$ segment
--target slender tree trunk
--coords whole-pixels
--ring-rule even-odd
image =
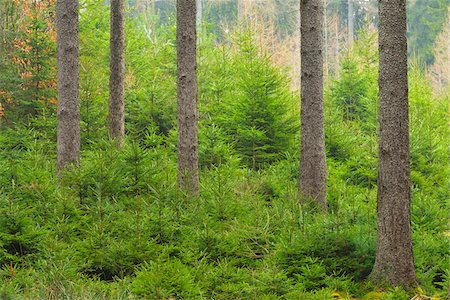
[[[198,164],[198,130],[197,126],[198,118],[197,104],[196,43],[196,0],[177,0],[177,76],[178,98],[178,187],[189,194],[198,194],[199,187]]]
[[[379,104],[380,122],[377,211],[377,245],[375,265],[371,275],[372,279],[378,284],[389,284],[395,286],[402,286],[408,289],[416,286],[416,278],[414,269],[412,247],[410,219],[410,165],[408,115],[407,43],[406,34],[406,0],[379,0],[379,47],[380,55],[379,78]]]
[[[80,111],[79,88],[78,65],[78,0],[58,0],[56,4],[57,28],[58,69],[58,74],[57,78],[58,82],[57,141],[57,171],[59,178],[64,168],[70,163],[77,163],[79,159],[80,143]]]
[[[322,53],[323,49],[323,0],[301,0],[301,138],[300,161],[299,192],[302,199],[314,199],[325,211],[327,206],[326,201],[326,178],[327,174],[326,165],[324,134],[324,109],[323,86],[323,57]]]
[[[110,29],[110,71],[109,92],[110,90],[109,101],[108,130],[110,139],[115,140],[119,146],[122,145],[125,131],[124,127],[124,88],[125,66],[125,59],[124,55],[125,41],[124,25],[125,21],[124,12],[124,0],[111,0]]]
[[[353,0],[348,0],[348,42],[348,46],[350,49],[353,45],[354,37],[354,11]]]

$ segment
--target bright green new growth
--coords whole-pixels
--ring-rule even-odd
[[[236,46],[236,52],[230,57],[229,64],[224,66],[230,70],[230,89],[225,94],[215,114],[210,117],[226,130],[227,139],[234,147],[242,162],[253,169],[257,169],[282,157],[283,153],[292,149],[292,141],[298,130],[297,115],[288,109],[294,106],[298,100],[295,94],[290,91],[288,76],[272,65],[268,56],[260,53],[249,28],[243,34],[236,35],[232,41]]]

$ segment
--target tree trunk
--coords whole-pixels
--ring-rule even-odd
[[[124,127],[124,88],[125,66],[125,59],[124,55],[125,41],[124,24],[125,20],[124,13],[124,0],[111,0],[110,29],[110,71],[109,92],[110,90],[109,101],[108,130],[110,139],[116,141],[119,146],[122,145],[125,131]]]
[[[348,46],[350,49],[353,45],[354,37],[354,11],[353,0],[348,0],[348,42]]]
[[[79,159],[80,143],[80,112],[79,89],[78,64],[78,0],[58,0],[56,5],[57,25],[58,72],[57,78],[58,82],[57,143],[57,172],[59,177],[61,177],[61,173],[68,164],[73,162],[77,163]]]
[[[196,0],[177,0],[177,82],[178,104],[178,187],[189,194],[198,194],[199,185],[198,168],[198,133],[197,124],[198,120],[197,101],[196,46]]]
[[[376,284],[389,284],[395,286],[402,286],[408,289],[416,286],[416,281],[413,260],[410,219],[410,163],[408,117],[408,89],[407,66],[406,5],[405,0],[379,0],[379,47],[380,55],[379,78],[379,109],[380,117],[379,158],[377,209],[377,247],[375,264],[371,276]]]
[[[323,57],[322,53],[323,45],[323,0],[301,0],[301,110],[301,138],[300,161],[299,192],[301,199],[314,199],[325,211],[327,206],[326,201],[326,178],[327,174],[326,165],[324,134],[324,109],[323,86]]]

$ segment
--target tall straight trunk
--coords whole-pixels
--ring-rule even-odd
[[[110,59],[109,104],[108,127],[109,137],[120,145],[123,143],[125,130],[124,119],[124,88],[125,66],[125,59],[124,55],[125,41],[124,25],[125,21],[124,12],[124,0],[111,0],[110,29]]]
[[[350,49],[353,45],[354,37],[354,7],[353,0],[348,0],[347,4],[348,4],[348,28],[348,45]]]
[[[198,114],[197,105],[196,42],[196,0],[177,0],[177,83],[178,105],[178,187],[182,190],[192,195],[198,194],[199,187],[198,164]]]
[[[301,0],[301,6],[300,10],[301,16],[301,136],[300,159],[299,193],[302,199],[314,199],[325,211],[327,206],[326,201],[326,178],[327,174],[326,165],[324,134],[324,109],[323,86],[323,57],[322,53],[323,49],[323,0]]]
[[[77,163],[79,159],[80,143],[80,112],[79,89],[78,60],[78,0],[58,0],[56,4],[57,30],[58,68],[57,76],[58,86],[57,137],[57,171],[59,178],[64,168],[70,163]]]
[[[406,0],[379,0],[379,49],[380,53],[379,72],[379,115],[380,124],[378,177],[377,216],[377,244],[375,264],[371,276],[374,281],[379,284],[387,284],[409,288],[416,286],[416,279],[413,260],[410,219],[410,167],[408,109],[407,47],[406,30]]]

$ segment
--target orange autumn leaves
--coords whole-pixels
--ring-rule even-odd
[[[20,111],[26,103],[26,114],[35,114],[40,110],[44,108],[49,108],[53,111],[57,103],[56,96],[56,34],[54,13],[56,0],[12,0],[20,15],[19,22],[19,30],[12,44],[14,46],[9,51],[8,59],[12,62],[17,83],[14,87],[0,91],[0,118],[4,117],[7,111]]]

